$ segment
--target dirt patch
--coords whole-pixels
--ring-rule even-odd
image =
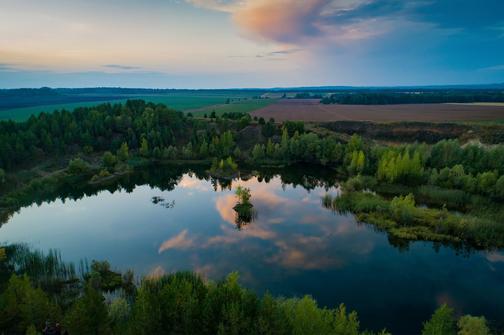
[[[379,122],[402,121],[430,121],[435,122],[462,121],[500,120],[504,119],[504,106],[463,104],[415,104],[393,105],[328,105],[320,104],[318,100],[308,99],[285,99],[250,113],[254,116],[263,117],[266,119],[272,117],[277,121],[294,120],[313,121],[317,122],[332,121],[372,121]]]

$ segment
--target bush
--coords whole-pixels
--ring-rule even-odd
[[[347,180],[343,185],[343,190],[347,192],[351,192],[367,190],[373,189],[376,185],[377,183],[375,178],[374,177],[358,175]]]
[[[390,204],[390,210],[392,215],[394,219],[400,223],[406,224],[410,224],[413,222],[415,210],[415,200],[413,194],[408,195],[403,197],[403,196],[394,197]]]
[[[110,168],[114,168],[117,163],[117,157],[110,152],[108,151],[106,151],[103,156],[102,159],[102,163],[104,167]]]
[[[106,169],[102,169],[98,174],[93,176],[91,180],[93,182],[95,182],[101,179],[106,178],[111,176],[110,172]]]
[[[71,160],[70,159],[68,166],[67,171],[72,174],[78,174],[85,173],[89,171],[89,166],[85,161],[80,158],[76,158]]]
[[[476,317],[467,315],[460,318],[458,322],[459,331],[457,335],[489,335],[489,330],[487,326],[486,319],[483,317]]]

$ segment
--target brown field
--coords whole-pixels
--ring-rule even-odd
[[[504,106],[464,104],[417,104],[395,105],[327,105],[321,104],[316,100],[293,99],[289,100],[285,99],[250,113],[254,116],[263,117],[267,119],[271,117],[278,121],[293,120],[314,121],[318,122],[331,121],[375,121],[379,122],[396,121],[430,121],[434,122],[455,121],[477,121],[500,120],[504,120]]]

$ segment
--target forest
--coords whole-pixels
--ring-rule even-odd
[[[71,334],[245,334],[283,334],[384,335],[391,334],[384,329],[376,333],[361,329],[357,312],[348,310],[343,304],[334,309],[323,308],[310,296],[295,298],[278,298],[268,294],[258,295],[240,285],[238,273],[231,273],[225,279],[215,282],[205,280],[199,275],[187,272],[147,277],[137,281],[132,271],[121,273],[114,270],[108,262],[93,261],[89,264],[84,260],[78,265],[63,262],[59,253],[51,251],[47,254],[31,250],[23,245],[7,245],[0,248],[0,328],[4,334],[38,334],[42,331],[65,331]],[[423,325],[417,325],[423,335],[489,335],[490,330],[485,318],[481,316],[456,316],[454,310],[446,305],[441,305]]]
[[[321,99],[321,103],[326,104],[370,105],[406,104],[446,103],[459,103],[504,102],[504,93],[500,90],[477,91],[473,90],[437,91],[427,92],[429,91],[421,91],[417,92],[413,88],[413,92],[361,92],[341,93],[331,94]]]

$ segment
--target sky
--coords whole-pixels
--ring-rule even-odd
[[[103,86],[168,88],[222,88],[320,86],[336,85],[377,86],[504,83],[504,0],[102,0],[0,0],[0,88],[30,87],[80,87]]]

